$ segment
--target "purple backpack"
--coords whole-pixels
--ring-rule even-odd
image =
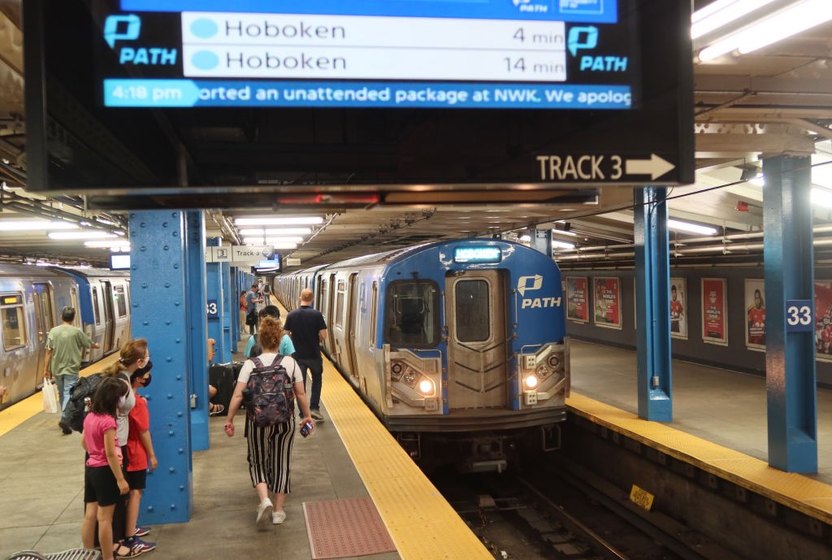
[[[283,356],[278,354],[270,365],[264,365],[258,356],[251,359],[255,367],[251,373],[244,392],[247,414],[258,427],[265,427],[289,421],[294,411],[294,398],[293,383],[285,368],[281,363]]]

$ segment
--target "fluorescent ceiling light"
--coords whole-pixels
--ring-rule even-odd
[[[824,188],[814,187],[811,191],[811,202],[816,205],[821,206],[828,208],[832,208],[832,191]]]
[[[530,243],[531,241],[532,240],[530,235],[523,235],[519,237],[519,241],[523,242],[524,243]]]
[[[323,223],[323,218],[314,216],[312,217],[264,217],[242,218],[236,218],[234,223],[238,226],[268,226],[273,225],[277,226],[292,225],[318,225]]]
[[[52,232],[48,234],[48,238],[56,240],[73,240],[96,239],[106,239],[117,238],[116,235],[102,231],[79,231],[77,232]]]
[[[265,235],[270,236],[303,235],[311,234],[312,230],[310,227],[289,227],[287,228],[253,229],[242,229],[238,232],[242,237],[257,236],[263,236]]]
[[[126,248],[125,251],[130,251],[130,243],[123,239],[114,239],[112,240],[99,240],[85,241],[84,244],[86,247],[93,248],[111,248],[113,247]]]
[[[740,54],[746,54],[754,51],[826,22],[832,19],[832,3],[828,0],[801,0],[794,4],[759,20],[723,38],[702,50],[699,54],[700,61],[707,62],[729,53],[736,51]]]
[[[552,242],[552,247],[556,249],[572,250],[576,246],[572,243],[564,242],[560,241],[554,240]]]
[[[243,240],[244,244],[249,245],[272,245],[280,243],[295,243],[295,244],[303,242],[303,237],[298,236],[290,237],[244,237]]]
[[[297,243],[281,242],[282,243],[277,243],[273,244],[273,248],[277,250],[292,250],[296,249],[298,245]]]
[[[724,26],[774,1],[775,0],[717,0],[692,14],[691,38],[696,39]]]
[[[575,233],[571,231],[567,231],[563,230],[553,229],[552,232],[553,234],[557,234],[572,237],[578,237],[578,234]]]
[[[78,229],[78,225],[67,222],[59,221],[35,220],[2,220],[0,223],[0,231],[37,231],[60,230],[67,230]]]
[[[673,219],[667,219],[667,227],[672,230],[698,234],[705,235],[715,235],[719,232],[716,228],[688,223]]]

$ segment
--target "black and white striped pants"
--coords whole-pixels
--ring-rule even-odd
[[[262,428],[255,425],[252,419],[247,416],[246,421],[246,432],[248,451],[249,472],[253,486],[262,483],[266,483],[270,491],[277,493],[290,493],[290,465],[296,422],[293,414],[287,422],[280,423]]]

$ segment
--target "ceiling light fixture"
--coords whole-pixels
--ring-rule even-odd
[[[321,217],[312,216],[314,217],[264,217],[242,218],[236,218],[234,223],[238,226],[275,226],[298,225],[320,225],[325,220]]]
[[[828,208],[832,208],[832,191],[828,189],[819,187],[814,187],[811,191],[811,202],[816,205],[821,206]]]
[[[552,248],[555,249],[567,250],[571,250],[575,249],[575,245],[573,243],[563,242],[562,241],[552,240]]]
[[[84,245],[89,248],[110,248],[114,247],[125,248],[125,252],[129,252],[130,248],[130,244],[126,240],[122,239],[115,239],[111,240],[95,240],[85,241]]]
[[[746,54],[780,41],[801,32],[826,22],[832,19],[832,11],[829,0],[801,0],[783,9],[771,14],[718,40],[699,52],[699,61],[707,62],[729,53],[736,52],[740,54]]]
[[[716,228],[694,224],[673,219],[667,219],[667,227],[672,230],[703,235],[715,235],[719,232]]]
[[[696,39],[739,19],[748,14],[776,0],[717,0],[692,14],[691,38]]]
[[[108,239],[117,238],[116,235],[102,231],[81,231],[73,232],[50,232],[48,235],[49,238],[55,240],[75,240],[98,239]]]
[[[72,223],[60,221],[32,220],[4,220],[0,222],[0,231],[37,231],[60,230],[67,230],[78,229],[78,225]]]
[[[243,229],[239,230],[240,237],[267,236],[273,236],[277,237],[282,236],[291,235],[295,236],[300,235],[311,235],[312,229],[308,227],[289,227],[285,228],[277,228],[263,229],[259,228],[255,229]]]

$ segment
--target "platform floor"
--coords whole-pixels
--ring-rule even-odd
[[[764,377],[706,366],[673,359],[673,422],[666,424],[687,433],[764,461],[768,462],[766,387]],[[636,356],[635,351],[575,340],[571,340],[572,391],[637,415]],[[805,476],[832,485],[832,390],[818,389],[818,473]]]

